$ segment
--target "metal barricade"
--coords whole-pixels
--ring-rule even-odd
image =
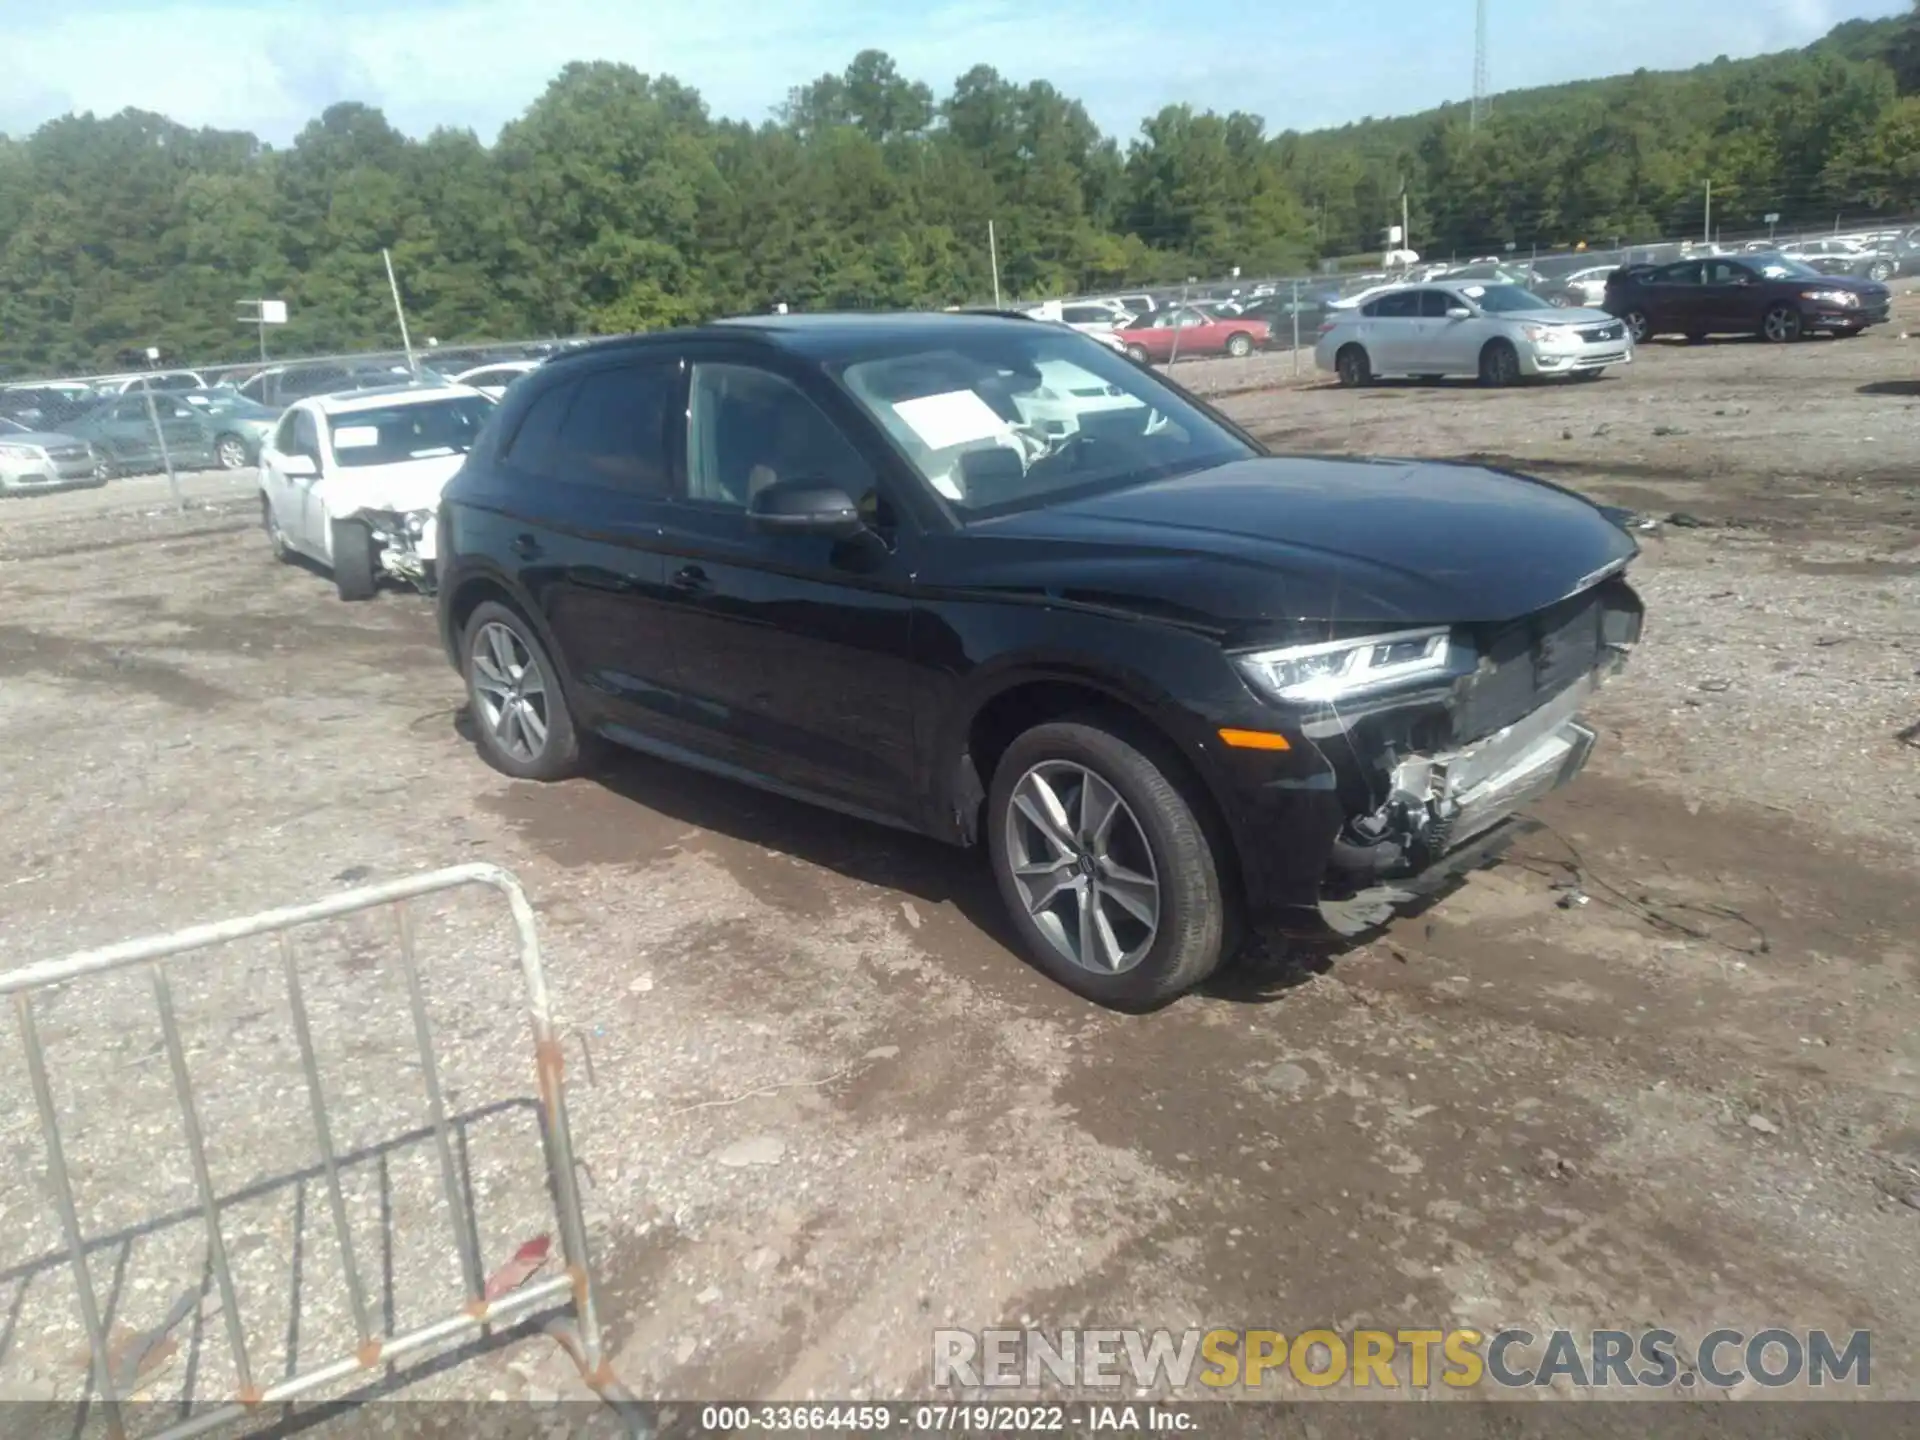
[[[33,992],[113,971],[147,965],[206,1235],[206,1243],[239,1386],[238,1394],[156,1432],[154,1440],[183,1440],[381,1367],[467,1333],[534,1316],[542,1306],[569,1301],[572,1316],[556,1315],[545,1327],[571,1356],[588,1386],[620,1411],[630,1428],[645,1429],[630,1395],[613,1376],[602,1348],[565,1098],[561,1044],[556,1035],[531,906],[517,877],[499,866],[470,864],[345,892],[322,900],[87,951],[0,974],[0,996],[12,996],[48,1159],[48,1170],[92,1358],[92,1391],[105,1408],[112,1436],[126,1434],[109,1353],[33,1003]],[[165,962],[265,933],[278,935],[287,994],[358,1345],[353,1353],[264,1386],[254,1374]],[[391,907],[441,1176],[455,1232],[465,1303],[459,1312],[399,1335],[376,1333],[355,1256],[337,1153],[290,930],[380,907]],[[543,1147],[566,1271],[489,1298],[474,1235],[466,1222],[407,901],[468,886],[490,887],[505,898],[515,927],[534,1047]]]

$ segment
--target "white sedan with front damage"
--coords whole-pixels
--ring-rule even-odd
[[[278,558],[303,556],[330,568],[342,600],[370,599],[384,574],[430,593],[435,577],[436,515],[442,489],[460,468],[495,407],[491,398],[468,386],[444,385],[392,387],[319,396],[291,405],[262,449],[259,468],[263,523]]]

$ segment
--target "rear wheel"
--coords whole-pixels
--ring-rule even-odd
[[[1356,344],[1351,344],[1341,349],[1336,358],[1336,371],[1342,385],[1352,389],[1371,383],[1372,375],[1369,358],[1364,348]]]
[[[1790,304],[1782,303],[1769,308],[1763,319],[1762,330],[1763,338],[1769,342],[1778,344],[1791,343],[1801,339],[1803,331],[1803,319],[1797,307]]]
[[[467,683],[478,749],[491,766],[514,778],[544,781],[562,780],[580,771],[581,745],[556,669],[530,623],[510,607],[491,601],[479,604],[468,621],[462,640],[462,670]]]
[[[1519,357],[1512,344],[1504,340],[1493,340],[1483,349],[1480,360],[1480,379],[1482,384],[1489,387],[1502,388],[1517,384],[1521,377]]]
[[[1149,363],[1149,355],[1145,348],[1137,344],[1127,346],[1126,355],[1137,364],[1144,365]]]
[[[279,524],[270,499],[263,493],[261,497],[263,526],[274,558],[284,563],[292,560],[292,548]]]
[[[1243,358],[1251,354],[1253,347],[1251,338],[1247,334],[1236,332],[1228,337],[1226,344],[1226,353],[1235,358]]]
[[[360,601],[372,598],[377,591],[374,544],[370,527],[360,520],[333,520],[331,524],[333,574],[339,598],[345,601]]]
[[[1161,763],[1150,741],[1137,745],[1098,715],[1037,726],[1016,738],[995,767],[986,827],[995,877],[1016,928],[1037,965],[1068,988],[1103,1005],[1126,1009],[1148,1008],[1168,1001],[1202,981],[1224,959],[1229,931],[1219,859],[1173,765]]]

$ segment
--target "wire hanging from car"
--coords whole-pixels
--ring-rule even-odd
[[[1536,819],[1536,823],[1567,849],[1568,857],[1515,857],[1519,867],[1552,879],[1554,872],[1542,866],[1555,866],[1571,877],[1572,894],[1584,894],[1617,911],[1633,916],[1657,931],[1679,935],[1719,946],[1735,954],[1758,955],[1771,953],[1771,942],[1764,928],[1735,907],[1716,903],[1662,899],[1645,893],[1635,895],[1594,871],[1576,844],[1552,824]],[[1743,945],[1718,933],[1713,929],[1677,917],[1687,914],[1732,921],[1753,931],[1752,942]],[[1543,864],[1529,864],[1528,858],[1538,859]]]

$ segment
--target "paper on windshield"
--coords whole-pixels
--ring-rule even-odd
[[[333,443],[336,450],[377,447],[380,443],[380,433],[377,426],[352,426],[335,429],[333,437]]]
[[[1478,285],[1469,285],[1462,287],[1462,293],[1471,298],[1478,300],[1486,295],[1486,287]]]
[[[939,451],[978,441],[997,438],[1006,433],[1007,425],[977,393],[968,388],[893,403],[894,411],[931,450]]]

